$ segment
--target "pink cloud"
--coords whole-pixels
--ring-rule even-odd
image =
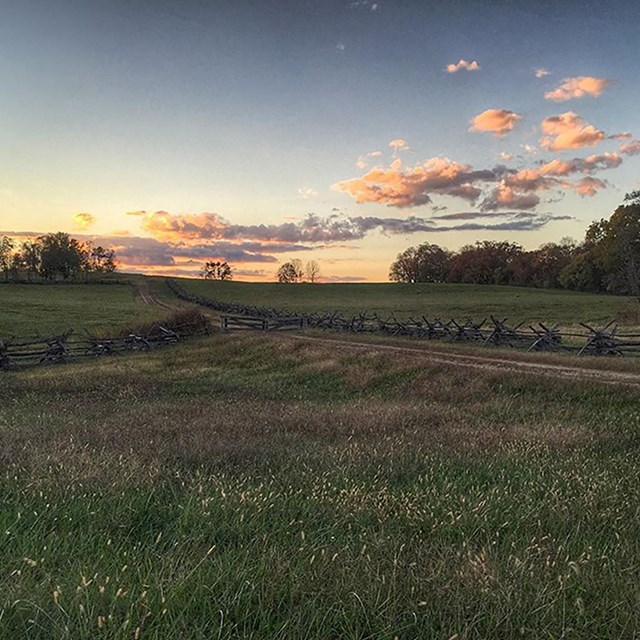
[[[480,70],[479,65],[476,60],[469,62],[461,58],[458,63],[453,64],[449,64],[444,68],[449,73],[455,73],[461,70],[472,71],[476,71]]]
[[[586,76],[574,77],[564,79],[562,83],[555,89],[544,94],[546,99],[558,102],[563,102],[572,99],[584,97],[586,95],[594,97],[599,97],[604,89],[611,83],[611,80],[606,78],[598,78]]]
[[[640,140],[637,139],[621,145],[620,152],[626,155],[636,155],[640,154]]]
[[[476,132],[486,132],[493,133],[498,136],[503,136],[508,132],[513,130],[516,123],[521,119],[520,115],[512,111],[504,109],[489,109],[477,115],[472,119],[469,131]]]
[[[584,119],[573,112],[569,111],[556,116],[551,116],[542,121],[541,129],[544,135],[540,141],[541,146],[551,151],[557,151],[565,149],[573,149],[594,146],[600,143],[605,137],[604,131],[597,129],[592,125],[585,123]]]

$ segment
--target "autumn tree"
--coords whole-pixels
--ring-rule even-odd
[[[519,245],[507,242],[480,241],[472,245],[467,245],[461,248],[459,252],[455,254],[451,260],[447,279],[452,282],[480,284],[506,284],[510,283],[511,266],[515,258],[522,253],[522,249]]]

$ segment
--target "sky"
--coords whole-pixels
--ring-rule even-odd
[[[518,0],[350,0],[20,0],[0,0],[0,232],[19,239],[60,230],[116,249],[122,271],[196,276],[205,260],[228,260],[238,280],[273,280],[280,263],[294,258],[319,261],[323,281],[387,281],[389,265],[404,248],[427,242],[453,249],[481,240],[508,240],[529,249],[567,237],[580,240],[591,221],[610,216],[628,191],[640,188],[640,142],[638,9],[634,1],[544,3]]]

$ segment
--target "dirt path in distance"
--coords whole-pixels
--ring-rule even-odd
[[[159,307],[171,311],[175,311],[176,307],[169,304],[159,299],[150,293],[148,285],[146,282],[137,282],[133,284],[135,290],[137,299],[144,304]]]
[[[279,334],[282,339],[325,344],[334,348],[338,346],[342,349],[362,350],[399,353],[423,358],[425,362],[505,373],[529,374],[566,380],[640,388],[640,373],[614,371],[558,364],[506,359],[498,356],[461,354],[434,348],[430,345],[424,348],[383,344],[335,338],[326,338],[296,334]]]

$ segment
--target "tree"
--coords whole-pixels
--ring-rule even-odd
[[[295,278],[294,282],[300,282],[304,275],[303,262],[299,259],[293,259],[289,261],[295,272]]]
[[[519,245],[507,242],[480,241],[472,245],[466,245],[452,258],[447,279],[451,282],[457,282],[479,284],[509,284],[511,277],[511,266],[516,257],[522,253],[522,249]]]
[[[625,196],[624,202],[614,212],[610,218],[592,222],[587,230],[584,243],[576,250],[569,265],[562,271],[562,281],[565,286],[590,290],[602,290],[620,294],[640,296],[640,192],[633,192]]]
[[[40,259],[40,272],[45,278],[52,279],[59,274],[65,279],[77,274],[86,269],[88,262],[88,249],[76,239],[63,232],[58,232],[45,235],[39,238],[41,246]]]
[[[310,283],[315,283],[320,274],[320,266],[318,262],[314,260],[311,260],[306,263],[305,270],[305,274],[307,278]]]
[[[232,279],[232,270],[229,264],[225,261],[208,261],[202,268],[201,272],[203,279],[224,281]]]
[[[114,250],[110,249],[106,249],[101,246],[94,247],[90,245],[87,246],[89,250],[87,264],[87,270],[95,272],[106,273],[111,273],[115,271],[117,267]]]
[[[8,280],[11,267],[12,252],[14,247],[14,243],[12,239],[7,236],[2,236],[0,239],[0,268],[4,271],[5,277]]]
[[[425,243],[416,247],[411,247],[399,254],[390,267],[389,280],[408,283],[427,282],[444,282],[447,275],[451,258],[451,253],[437,245]]]
[[[298,266],[294,262],[296,261],[290,261],[282,264],[278,270],[277,273],[278,282],[283,283],[294,283],[298,282],[302,274]]]
[[[26,241],[21,244],[21,252],[25,267],[26,268],[30,278],[40,270],[42,244],[37,240],[35,241]]]

